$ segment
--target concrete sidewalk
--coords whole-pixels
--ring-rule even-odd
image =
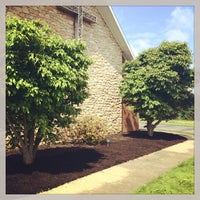
[[[109,168],[73,181],[57,187],[48,191],[41,193],[42,194],[129,194],[135,189],[145,184],[169,170],[185,160],[192,157],[194,154],[194,140],[187,140],[187,141],[177,144],[161,150],[139,158],[132,160],[126,162]]]

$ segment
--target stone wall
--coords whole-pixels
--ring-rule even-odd
[[[83,38],[87,44],[89,55],[93,58],[94,63],[89,69],[89,75],[90,79],[89,84],[90,92],[91,96],[84,102],[83,107],[84,107],[83,112],[85,114],[92,114],[104,118],[108,122],[108,126],[110,126],[110,132],[115,133],[122,131],[122,111],[121,98],[119,92],[119,84],[122,78],[121,73],[122,58],[122,54],[121,50],[112,35],[109,29],[95,7],[90,7],[89,12],[97,17],[97,23],[92,24],[84,23],[83,34]]]
[[[56,34],[60,34],[63,39],[69,39],[74,38],[74,17],[69,15],[66,15],[55,6],[7,6],[6,9],[6,13],[13,16],[14,15],[18,16],[23,19],[25,18],[30,20],[37,19],[42,21],[48,24]]]
[[[105,22],[98,11],[96,7],[85,7],[89,13],[94,14],[97,18],[97,22],[95,23],[84,22],[83,31],[83,40],[86,41],[87,47],[87,54],[91,56],[94,62],[90,67],[88,71],[90,79],[89,80],[89,85],[90,97],[86,99],[82,106],[82,115],[94,115],[99,117],[105,119],[110,127],[110,133],[117,133],[122,131],[122,109],[121,98],[119,92],[119,84],[122,77],[121,73],[122,57],[122,53],[120,48],[110,31]],[[55,33],[59,34],[65,39],[69,39],[74,38],[75,33],[74,32],[75,29],[74,26],[75,21],[73,16],[69,15],[64,12],[60,10],[55,6],[30,6],[28,7],[24,6],[22,7],[7,7],[7,13],[11,13],[13,15],[17,15],[22,18],[35,19],[39,19],[49,24],[49,26],[53,29]]]

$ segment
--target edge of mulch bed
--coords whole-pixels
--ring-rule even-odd
[[[110,167],[154,152],[173,145],[186,141],[188,138],[177,134],[161,132],[155,132],[154,137],[148,137],[146,131],[139,131],[113,135],[109,135],[110,143],[109,147],[106,143],[94,146],[82,145],[75,145],[69,144],[63,145],[59,144],[50,146],[40,146],[35,163],[29,167],[22,164],[22,157],[15,151],[7,153],[6,160],[6,194],[35,194],[43,191],[48,190],[63,184],[90,174]]]

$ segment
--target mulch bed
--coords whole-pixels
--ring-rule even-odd
[[[126,134],[118,134],[110,137],[111,142],[109,146],[105,144],[99,144],[95,146],[81,145],[74,145],[70,144],[64,145],[53,145],[50,147],[41,146],[38,152],[36,160],[34,164],[30,166],[23,165],[21,156],[16,152],[8,152],[6,158],[6,194],[35,194],[56,187],[65,183],[101,170],[124,162],[133,159],[137,158],[162,149],[169,146],[185,141],[187,138],[179,135],[160,132],[156,132],[153,138],[148,137],[145,131],[139,131]]]

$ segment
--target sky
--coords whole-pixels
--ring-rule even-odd
[[[143,51],[149,48],[156,47],[165,40],[168,41],[176,41],[187,42],[193,54],[194,51],[194,7],[190,6],[136,6],[112,6],[112,9],[117,20],[131,49],[135,56],[136,56]]]

